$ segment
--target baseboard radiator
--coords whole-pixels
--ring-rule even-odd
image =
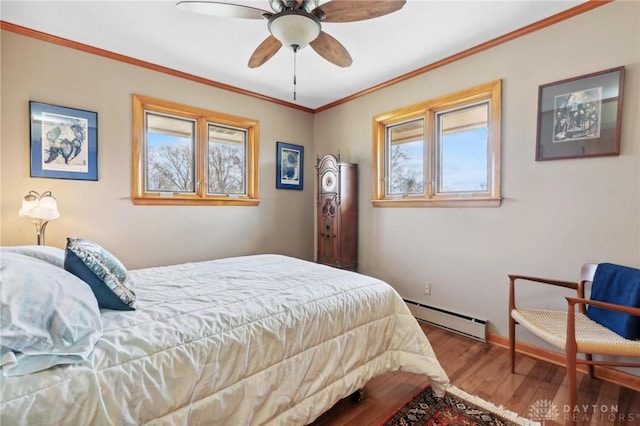
[[[404,299],[411,313],[419,320],[443,329],[457,333],[486,343],[487,339],[487,321],[452,312],[442,309],[426,305],[406,299]]]

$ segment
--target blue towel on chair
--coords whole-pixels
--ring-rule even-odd
[[[640,307],[640,269],[607,263],[601,263],[597,267],[592,284],[591,299],[599,301],[635,307]],[[587,314],[591,319],[603,325],[627,339],[640,339],[640,317],[597,307],[589,306]]]

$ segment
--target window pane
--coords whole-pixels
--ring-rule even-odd
[[[488,123],[489,103],[482,104],[452,111],[437,113],[438,157],[437,193],[463,192],[487,192],[489,183],[489,157],[488,134]]]
[[[195,193],[194,164],[195,142],[195,121],[147,112],[145,112],[145,136],[146,192],[172,192]]]
[[[208,155],[207,169],[208,185],[208,193],[213,194],[246,195],[246,131],[238,129],[220,126],[208,123],[208,141],[207,145]]]
[[[407,195],[424,193],[424,119],[420,119],[387,127],[386,146],[388,163],[387,168],[387,195]]]

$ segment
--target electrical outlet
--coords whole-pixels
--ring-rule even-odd
[[[427,282],[424,282],[424,295],[431,295],[431,283]]]

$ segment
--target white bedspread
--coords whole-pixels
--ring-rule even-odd
[[[428,375],[435,392],[443,393],[448,380],[422,331],[397,293],[388,285],[377,279],[279,255],[258,255],[130,271],[138,298],[136,311],[103,311],[104,333],[87,362],[47,370],[25,376],[2,377],[0,408],[2,425],[77,425],[257,425],[261,424],[298,425],[310,423],[339,400],[360,388],[370,379],[387,371],[402,370]]]

